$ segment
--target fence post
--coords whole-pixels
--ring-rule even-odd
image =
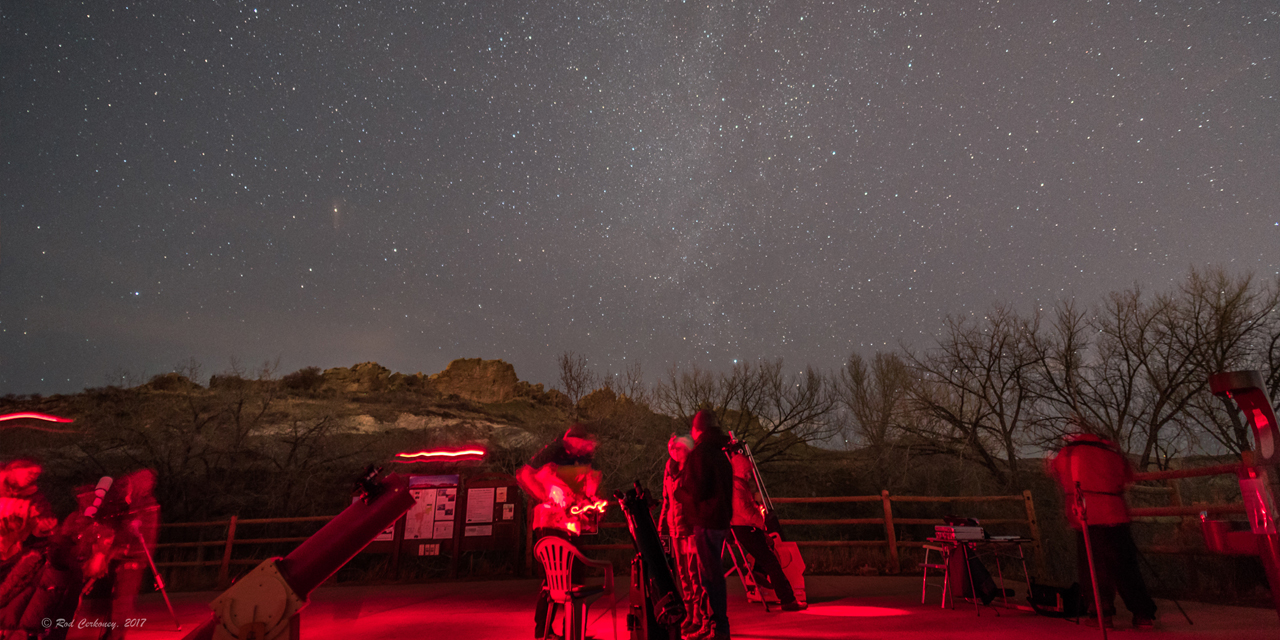
[[[881,494],[883,507],[884,519],[885,533],[888,546],[889,560],[887,572],[891,574],[896,574],[900,572],[900,562],[893,519],[890,496],[888,490],[882,490]]]
[[[1030,536],[1033,541],[1033,546],[1036,556],[1036,566],[1042,580],[1049,578],[1042,543],[1041,534],[1035,512],[1032,494],[1030,490],[1024,490],[1023,493],[1025,506],[1030,533]]]
[[[533,548],[534,546],[532,525],[534,506],[530,500],[525,511],[526,517],[526,522],[524,529],[526,533],[524,549],[524,576],[534,576]]]
[[[229,568],[236,530],[237,522],[237,515],[232,515],[229,520],[227,537],[224,549],[223,557],[218,576],[218,586],[225,589],[230,584],[229,573]]]

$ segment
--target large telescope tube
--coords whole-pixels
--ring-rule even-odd
[[[379,471],[371,468],[360,483],[364,499],[356,501],[284,558],[269,559],[241,578],[209,605],[214,615],[186,636],[184,640],[266,640],[292,636],[297,613],[307,605],[309,594],[354,557],[383,530],[392,524],[416,503],[409,491],[407,478],[392,473],[382,480],[376,479]]]
[[[407,477],[391,474],[382,481],[382,492],[371,500],[355,502],[277,563],[278,568],[296,594],[304,598],[354,557],[382,531],[392,524],[416,503],[409,491]]]

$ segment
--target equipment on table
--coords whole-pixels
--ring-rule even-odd
[[[986,538],[984,528],[977,526],[963,526],[937,525],[935,528],[935,538],[943,540],[976,540]]]

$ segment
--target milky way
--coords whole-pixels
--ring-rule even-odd
[[[572,349],[602,373],[640,361],[652,381],[673,365],[723,369],[736,360],[782,357],[790,364],[837,368],[851,353],[928,344],[947,314],[979,313],[1000,301],[1028,310],[1071,296],[1087,306],[1124,287],[1169,290],[1193,267],[1216,265],[1273,277],[1280,271],[1280,15],[1274,2],[704,2],[448,2],[437,3],[9,2],[3,6],[0,217],[0,393],[62,392],[160,373],[192,358],[211,372],[278,358],[281,372],[375,361],[401,372],[435,372],[458,357],[505,358],[523,379],[554,384],[556,355]]]

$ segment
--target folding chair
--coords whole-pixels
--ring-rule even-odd
[[[579,550],[566,540],[556,537],[545,537],[538,542],[534,553],[544,568],[546,575],[546,587],[550,597],[543,640],[550,636],[556,605],[561,606],[565,612],[565,640],[584,640],[589,606],[601,596],[613,594],[614,585],[613,567],[609,562],[595,561],[585,557]],[[600,585],[572,585],[572,570],[575,560],[582,562],[585,566],[604,570],[604,582]],[[611,609],[614,640],[617,640],[616,607]]]
[[[923,569],[922,584],[922,604],[926,603],[928,570],[933,569],[941,570],[943,574],[943,583],[941,593],[941,607],[946,609],[946,603],[949,592],[949,548],[926,544],[922,546],[925,551],[923,561],[919,566]],[[929,563],[929,551],[936,551],[941,557],[941,563]]]

